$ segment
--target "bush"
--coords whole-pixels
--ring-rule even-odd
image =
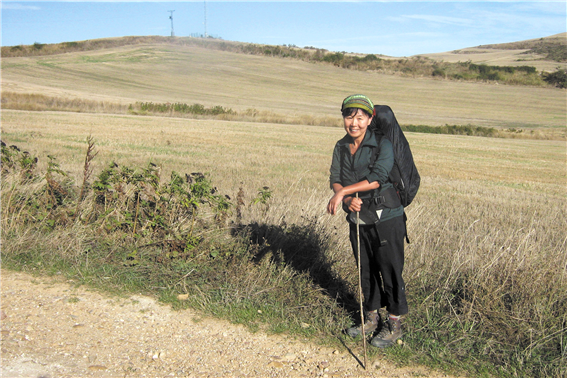
[[[558,69],[558,70],[552,73],[544,73],[543,78],[546,82],[559,88],[567,88],[567,70],[565,69]]]
[[[322,60],[326,62],[332,63],[333,65],[340,66],[342,62],[343,63],[345,56],[343,53],[328,53],[330,54],[325,54]]]
[[[162,247],[166,256],[171,253],[178,255],[190,252],[200,242],[195,233],[195,223],[205,209],[209,212],[216,223],[224,223],[232,206],[228,198],[217,193],[209,180],[201,172],[182,175],[172,171],[169,182],[164,182],[160,176],[160,168],[150,162],[146,168],[137,169],[119,165],[113,162],[100,172],[90,186],[87,181],[90,171],[90,164],[95,155],[94,144],[89,138],[89,146],[85,162],[84,172],[85,178],[80,188],[74,186],[60,169],[54,157],[50,156],[47,172],[41,175],[35,172],[37,159],[24,152],[2,145],[3,173],[17,172],[24,182],[46,182],[35,191],[17,193],[2,211],[17,211],[20,215],[18,222],[29,227],[42,229],[48,224],[52,230],[56,227],[71,227],[75,222],[79,222],[107,235],[119,233],[143,240],[147,238],[162,240]]]
[[[436,77],[437,76],[445,77],[445,72],[440,68],[435,68],[432,73],[432,76]]]
[[[478,126],[466,125],[452,125],[438,126],[416,125],[403,125],[402,130],[411,132],[415,132],[437,134],[463,135],[492,137],[497,136],[498,132],[495,128],[490,128]]]
[[[183,103],[163,103],[141,102],[136,102],[135,104],[129,106],[130,111],[139,110],[144,112],[163,113],[170,113],[175,112],[185,114],[208,115],[235,114],[233,110],[229,108],[225,108],[217,105],[210,108],[206,108],[201,104],[196,104],[190,105]]]

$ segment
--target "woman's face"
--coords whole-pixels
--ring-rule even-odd
[[[372,120],[372,117],[369,117],[365,112],[358,108],[357,111],[349,116],[343,118],[344,122],[344,126],[347,133],[350,136],[354,139],[365,136],[366,131]]]

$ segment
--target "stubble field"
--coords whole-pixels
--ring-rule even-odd
[[[35,93],[64,98],[105,101],[127,105],[139,101],[164,103],[168,102],[197,103],[210,107],[219,105],[241,111],[251,108],[291,117],[301,115],[335,117],[342,99],[350,92],[366,93],[376,103],[390,105],[404,124],[444,125],[451,124],[511,128],[537,129],[542,128],[563,129],[565,125],[565,91],[555,89],[439,80],[394,76],[371,72],[353,71],[332,66],[295,61],[291,59],[273,58],[216,51],[195,47],[148,45],[48,56],[8,58],[2,60],[2,92]]]
[[[405,274],[411,311],[406,321],[405,347],[388,352],[391,358],[466,369],[475,374],[498,374],[504,376],[560,376],[566,373],[567,281],[566,229],[567,219],[565,141],[509,139],[406,133],[422,178],[420,193],[407,211],[410,243],[407,247]],[[302,318],[303,310],[294,312],[293,321],[313,324],[315,334],[332,338],[337,326],[348,322],[349,299],[357,280],[343,216],[329,217],[324,210],[331,193],[328,187],[328,170],[334,143],[344,135],[340,128],[199,119],[57,112],[2,110],[2,140],[39,157],[37,172],[48,170],[48,155],[55,157],[58,164],[78,186],[82,180],[87,137],[93,136],[98,154],[92,162],[93,178],[113,161],[120,165],[145,168],[150,162],[160,166],[162,178],[172,173],[204,172],[221,193],[227,193],[234,203],[240,194],[247,205],[238,222],[255,227],[256,242],[278,262],[294,252],[324,256],[326,274],[345,284],[345,288],[325,287],[323,279],[314,281],[329,293],[330,302],[318,300],[317,305],[325,315],[320,321]],[[459,122],[500,127],[548,128],[561,130],[565,125],[564,91],[391,77],[325,67],[314,70],[310,65],[280,60],[277,67],[263,58],[214,53],[176,55],[180,61],[198,61],[184,72],[167,51],[137,49],[29,59],[15,58],[3,63],[3,91],[103,100],[125,104],[137,101],[178,101],[273,111],[333,117],[342,98],[351,92],[365,92],[391,106],[401,123],[442,124]],[[21,226],[9,200],[18,193],[16,177],[3,178],[2,194],[3,258],[15,265],[24,248],[44,239]],[[267,285],[258,278],[234,278],[234,289],[221,288],[223,311],[214,305],[215,294],[196,291],[196,308],[233,319],[235,314],[226,310],[227,303],[238,309],[240,297],[231,302],[231,291],[250,290],[250,284]],[[56,243],[69,242],[62,229],[59,234],[38,247],[42,256],[62,254],[73,261],[82,261],[83,250],[58,249]],[[311,269],[294,271],[292,266],[278,273],[297,281],[320,277]],[[263,186],[272,193],[265,206],[251,206]],[[179,76],[164,80],[166,71],[176,68]],[[285,285],[273,289],[272,294],[284,297]],[[267,267],[249,265],[254,274]],[[85,67],[97,63],[98,72]],[[320,244],[299,245],[306,240]],[[180,289],[174,285],[170,297]]]
[[[514,349],[517,354],[539,369],[540,360],[557,347],[562,356],[554,363],[564,370],[565,346],[563,337],[566,318],[562,312],[567,296],[565,241],[566,209],[565,184],[565,144],[560,141],[520,140],[407,133],[422,177],[422,185],[417,200],[407,209],[410,243],[407,248],[406,277],[412,310],[407,327],[426,329],[449,344],[458,333],[463,345],[478,345],[488,331],[495,343],[507,344],[506,348],[481,352],[499,354],[499,350]],[[342,216],[332,217],[324,213],[331,192],[328,188],[328,169],[333,146],[343,133],[339,128],[129,116],[9,111],[2,112],[3,140],[40,157],[39,168],[46,165],[46,155],[56,156],[59,164],[77,183],[81,180],[87,135],[94,137],[98,154],[93,164],[96,173],[112,162],[141,168],[151,162],[161,167],[164,178],[173,170],[182,173],[205,172],[219,189],[234,199],[241,187],[249,204],[263,185],[272,191],[269,212],[252,207],[244,213],[243,223],[281,228],[290,224],[309,228],[315,222],[328,247],[324,252],[333,266],[332,271],[351,285],[356,285],[356,274],[348,242],[346,225]],[[433,353],[464,353],[462,345],[454,345]],[[501,339],[499,327],[503,327],[510,336]]]

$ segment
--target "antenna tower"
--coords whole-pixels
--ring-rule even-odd
[[[171,37],[174,37],[175,36],[174,32],[173,19],[173,12],[176,10],[171,10],[167,11],[170,12],[170,16],[169,18],[171,21]]]
[[[207,12],[206,1],[204,1],[204,38],[206,38],[208,37],[207,32]]]

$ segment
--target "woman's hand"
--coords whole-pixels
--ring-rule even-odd
[[[338,207],[340,206],[342,201],[343,201],[344,195],[342,195],[340,191],[336,193],[335,194],[330,200],[327,207],[327,212],[332,215],[336,215]]]
[[[347,203],[348,209],[352,212],[358,212],[362,209],[361,208],[363,202],[362,199],[354,197],[350,197],[351,199],[350,203],[351,204]]]
[[[376,181],[370,183],[366,180],[361,181],[361,182],[345,187],[338,183],[334,183],[332,186],[335,193],[333,197],[330,200],[327,207],[327,212],[332,215],[336,214],[338,207],[343,201],[350,211],[354,211],[357,212],[361,210],[362,201],[361,199],[352,197],[351,195],[356,193],[376,189],[380,187],[379,183]]]

